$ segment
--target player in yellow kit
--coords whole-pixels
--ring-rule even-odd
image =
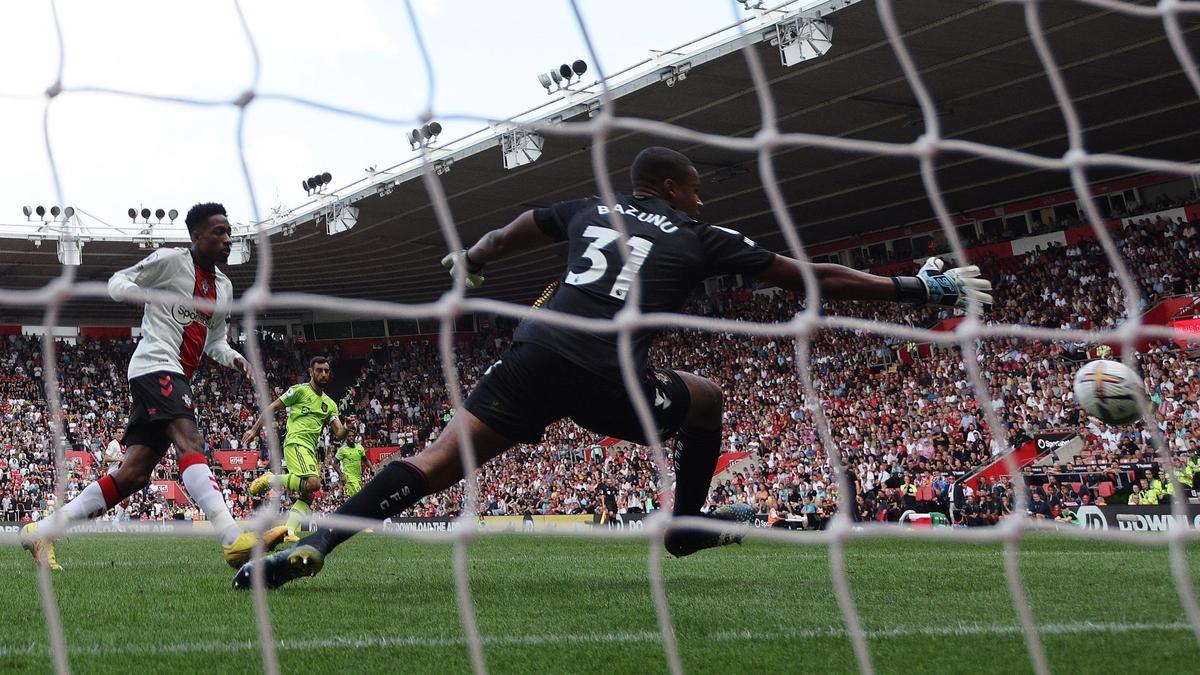
[[[347,498],[355,495],[362,488],[363,462],[371,467],[371,462],[357,432],[351,432],[348,437],[346,443],[339,448],[335,455],[333,465],[339,476],[344,487]]]
[[[292,505],[287,524],[288,532],[284,542],[298,542],[298,532],[301,521],[309,512],[313,495],[320,489],[319,465],[317,458],[317,443],[326,423],[331,426],[334,440],[340,441],[347,436],[348,429],[339,421],[337,403],[324,392],[331,379],[332,371],[328,358],[317,355],[310,360],[309,382],[294,385],[269,406],[266,415],[260,417],[241,439],[246,447],[261,431],[265,418],[273,418],[278,411],[286,407],[288,412],[283,452],[287,473],[277,476],[268,471],[251,483],[249,490],[252,495],[260,495],[273,485],[300,494]]]

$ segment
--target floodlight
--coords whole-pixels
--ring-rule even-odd
[[[69,206],[64,208],[63,212],[65,219],[69,219],[73,217],[75,213],[75,209]]]
[[[151,211],[147,208],[143,208],[140,213],[141,217],[146,221],[151,215]]]
[[[417,129],[413,129],[405,135],[411,147],[414,151],[421,143],[421,132]]]
[[[170,209],[168,212],[168,216],[169,220],[173,221],[177,218],[179,214],[176,209]]]
[[[311,190],[308,179],[304,179],[302,182],[302,187],[306,192],[310,192]]]
[[[582,75],[586,72],[587,68],[587,64],[582,60],[575,60],[571,66],[572,70],[577,77]]]
[[[539,81],[546,90],[548,95],[551,93],[551,89],[552,83],[549,76],[544,73],[539,73],[538,76]]]
[[[50,208],[50,213],[53,218],[57,218],[61,211],[59,206],[55,205]]]
[[[28,218],[32,215],[32,209],[28,206],[23,206],[22,209],[23,214]]]
[[[556,85],[560,85],[564,77],[556,70],[552,70],[548,73],[550,77]]]
[[[129,208],[127,212],[128,217],[132,218],[130,219],[136,221],[137,215],[137,211],[133,208]]]
[[[320,177],[322,184],[329,184],[332,178],[330,172],[323,172]]]
[[[442,130],[442,125],[435,121],[431,121],[428,126],[432,136],[435,138],[441,134]]]
[[[40,217],[44,217],[46,210],[44,206],[38,205],[35,210],[36,214]]]
[[[563,79],[568,81],[573,77],[573,72],[570,66],[566,64],[562,64],[559,68],[559,73]]]
[[[157,220],[161,221],[166,214],[165,210],[161,208],[156,209],[154,214]]]

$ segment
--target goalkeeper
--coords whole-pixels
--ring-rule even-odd
[[[489,232],[470,248],[447,255],[441,262],[471,289],[482,285],[484,265],[523,251],[567,241],[567,265],[558,288],[544,307],[560,313],[611,321],[623,309],[634,280],[640,284],[640,311],[650,313],[678,312],[694,289],[710,276],[740,274],[795,291],[805,291],[803,271],[814,275],[821,298],[897,302],[962,308],[971,300],[989,305],[991,284],[972,266],[943,271],[943,262],[931,259],[916,276],[882,277],[834,264],[810,264],[770,252],[738,232],[699,221],[701,176],[686,155],[656,146],[639,152],[631,167],[632,195],[617,195],[611,207],[593,196],[526,211],[502,228]],[[547,425],[564,417],[593,432],[644,444],[649,441],[636,415],[621,373],[617,334],[559,327],[533,316],[518,326],[509,349],[486,371],[458,413],[433,444],[414,457],[388,464],[336,513],[379,521],[400,513],[429,494],[444,490],[463,479],[463,436],[468,436],[479,466],[519,443],[537,443]],[[649,366],[648,351],[656,330],[637,330],[629,337],[638,388],[650,406],[659,437],[669,439],[676,480],[673,516],[701,515],[722,444],[722,391],[717,383],[692,373]],[[326,555],[354,532],[322,527],[300,545],[242,567],[234,579],[235,588],[249,588],[253,566],[262,563],[269,588],[320,570]],[[664,539],[667,550],[677,557],[740,540],[735,533],[674,526]],[[747,520],[753,511],[744,505],[717,510],[708,517]],[[624,254],[614,219],[620,218],[628,237]]]

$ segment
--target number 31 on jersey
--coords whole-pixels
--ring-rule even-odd
[[[609,268],[609,255],[619,260],[619,254],[616,248],[620,233],[610,228],[589,225],[583,232],[583,236],[591,241],[582,256],[590,262],[589,267],[581,272],[569,272],[565,279],[565,283],[578,286],[603,283]],[[622,301],[626,299],[629,289],[653,247],[653,241],[634,236],[627,239],[631,250],[607,294]]]

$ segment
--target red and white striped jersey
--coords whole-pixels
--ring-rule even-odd
[[[142,335],[128,366],[129,379],[150,373],[163,371],[179,373],[190,379],[205,353],[224,366],[233,367],[238,354],[227,342],[226,311],[209,312],[184,305],[168,304],[146,304],[141,327]],[[232,301],[232,283],[218,268],[209,273],[195,264],[188,248],[164,248],[157,250],[132,267],[114,273],[108,283],[109,294],[115,301],[122,302],[130,290],[137,288],[167,291],[189,298],[204,298],[220,302]]]

